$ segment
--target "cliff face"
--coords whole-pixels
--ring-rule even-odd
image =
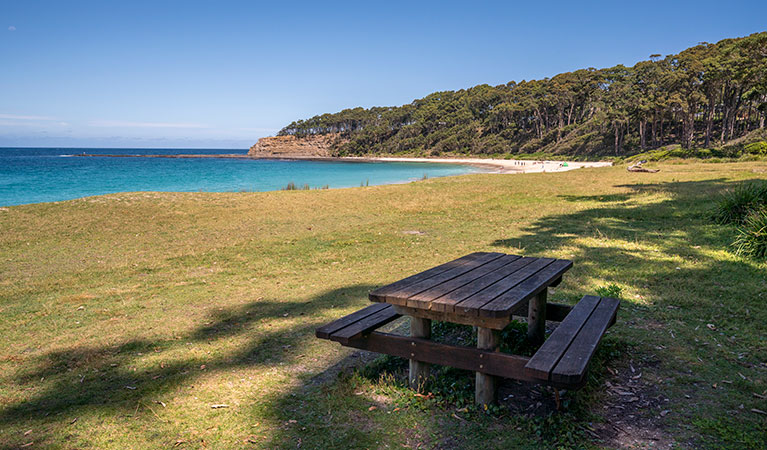
[[[335,146],[341,143],[341,139],[338,135],[328,134],[302,137],[296,137],[291,135],[285,136],[266,137],[259,139],[257,143],[250,148],[248,154],[249,156],[262,157],[329,157],[333,156]]]

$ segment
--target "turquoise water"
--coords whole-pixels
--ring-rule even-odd
[[[375,185],[405,182],[428,177],[439,177],[483,171],[475,167],[432,163],[382,163],[258,160],[214,158],[137,158],[77,157],[72,155],[83,153],[98,154],[245,154],[245,150],[131,149],[106,149],[0,148],[0,206],[67,200],[88,196],[130,191],[215,192],[264,191],[281,189],[291,182],[301,186],[308,184],[313,188],[327,185],[332,188],[352,187],[364,184]]]

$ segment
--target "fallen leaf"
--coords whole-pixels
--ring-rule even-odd
[[[375,406],[370,406],[368,409],[368,411],[373,411],[377,409],[379,409]]]
[[[211,405],[211,409],[229,408],[229,405],[225,404],[213,404],[215,405]]]
[[[710,329],[715,331],[717,329],[715,325],[710,323],[709,324],[708,322],[707,327]]]
[[[24,431],[24,436],[26,436],[32,433],[33,430],[31,429],[29,430],[25,432]]]
[[[70,425],[75,423],[79,420],[78,419],[77,417],[75,418],[71,421],[70,420]]]

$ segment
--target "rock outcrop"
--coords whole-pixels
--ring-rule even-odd
[[[258,142],[249,149],[248,156],[255,157],[273,157],[277,158],[282,157],[296,158],[305,157],[330,157],[334,156],[334,148],[342,142],[341,136],[328,134],[326,135],[317,135],[302,137],[296,137],[291,135],[285,136],[266,137],[258,140]]]

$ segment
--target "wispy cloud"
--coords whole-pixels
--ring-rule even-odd
[[[181,123],[159,122],[138,122],[114,120],[104,120],[100,121],[94,121],[89,123],[90,126],[97,127],[131,128],[173,128],[196,129],[200,129],[209,128],[206,125],[193,123]]]
[[[0,113],[0,119],[14,120],[25,121],[55,121],[60,119],[53,117],[46,116],[28,115],[8,114],[4,114]]]
[[[10,32],[16,31],[16,27],[12,25],[8,27],[8,31],[12,31]]]

